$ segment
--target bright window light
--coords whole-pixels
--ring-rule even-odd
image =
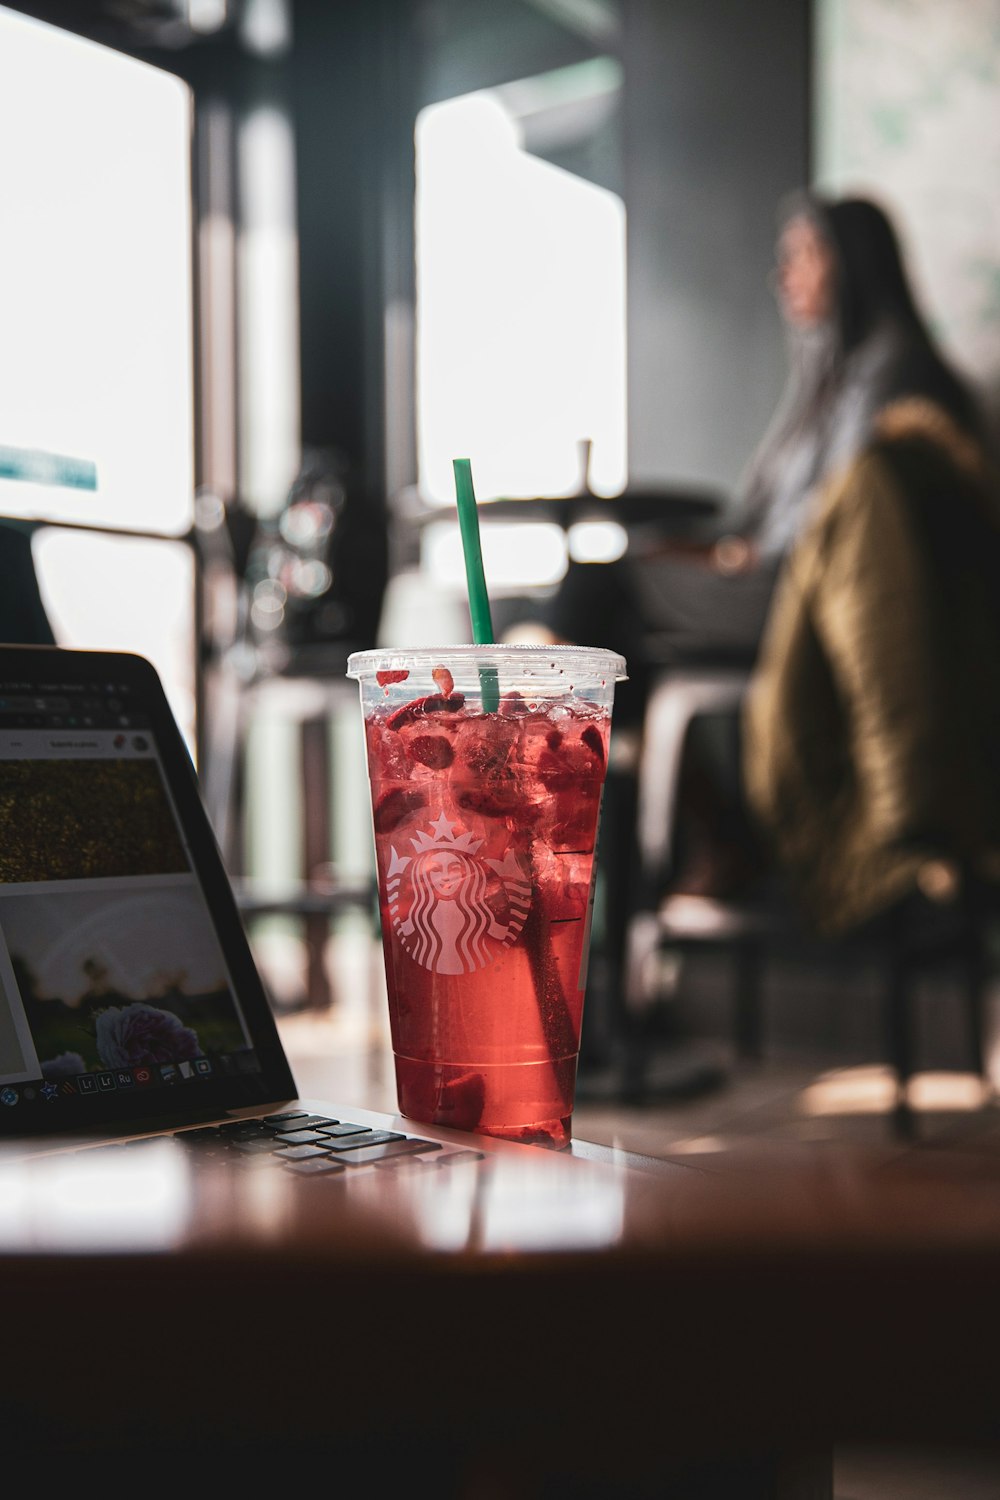
[[[626,479],[625,322],[625,213],[619,197],[523,151],[518,126],[498,95],[482,92],[428,107],[419,115],[416,130],[417,386],[419,487],[428,502],[454,504],[453,458],[471,458],[479,498],[569,494],[580,486],[580,443],[591,440],[590,482],[598,494],[620,494]]]
[[[480,525],[480,539],[484,570],[490,592],[497,593],[550,586],[558,582],[566,572],[567,560],[565,533],[556,523],[513,523],[483,521]],[[434,521],[425,526],[421,539],[421,566],[432,581],[445,587],[464,589],[466,582],[464,556],[459,525],[448,521]]]
[[[160,676],[171,707],[194,759],[196,712],[193,669],[195,576],[193,555],[186,542],[41,527],[32,539],[32,551],[42,595],[57,643],[85,649],[134,651],[149,658]]]
[[[219,30],[226,24],[228,7],[227,0],[187,0],[187,20],[191,30],[207,35]]]
[[[0,513],[181,533],[191,525],[193,509],[193,431],[190,256],[190,90],[173,75],[0,7],[0,202],[4,207],[0,246]]]
[[[297,249],[294,196],[295,162],[293,131],[286,113],[265,106],[251,112],[242,124],[239,141],[243,219],[239,242],[240,274],[241,397],[240,426],[243,492],[252,509],[272,516],[280,511],[300,464],[297,295]]]
[[[32,550],[47,611],[59,646],[139,651],[155,665],[193,755],[195,734],[194,572],[187,542],[194,515],[194,433],[191,233],[191,90],[179,77],[0,6],[0,202],[3,206],[0,263],[0,515],[71,524],[36,532]],[[154,534],[150,537],[116,537],[114,529]],[[107,535],[72,527],[107,528]]]
[[[290,0],[245,0],[240,15],[240,37],[250,51],[262,57],[278,56],[290,47],[292,27],[290,9]]]
[[[569,556],[575,563],[609,563],[623,556],[627,550],[629,540],[627,531],[619,522],[597,520],[577,522],[570,527],[567,534]]]

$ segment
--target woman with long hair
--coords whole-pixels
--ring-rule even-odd
[[[561,587],[542,612],[535,634],[552,640],[599,643],[623,652],[629,665],[629,694],[616,703],[616,724],[642,727],[650,679],[671,667],[732,666],[749,671],[754,667],[779,575],[790,551],[832,481],[845,471],[874,438],[880,414],[904,398],[922,399],[944,413],[960,434],[985,447],[983,424],[973,393],[940,351],[914,297],[895,229],[884,210],[866,197],[831,198],[799,191],[780,204],[773,282],[786,334],[788,374],[773,417],[746,467],[732,505],[715,532],[694,542],[669,539],[613,564],[571,564]],[[738,755],[728,734],[720,745],[711,725],[698,721],[689,737],[680,792],[684,838],[675,863],[675,888],[703,894],[722,894],[753,876],[757,859],[743,807]]]
[[[623,652],[629,664],[631,718],[641,723],[649,641],[656,638],[656,666],[706,661],[750,665],[755,658],[779,568],[825,484],[846,466],[872,437],[877,416],[889,404],[903,397],[923,397],[941,407],[962,431],[982,441],[982,421],[972,392],[939,350],[913,294],[895,229],[883,208],[863,197],[836,199],[799,191],[780,204],[773,281],[786,336],[788,376],[773,416],[744,471],[731,507],[714,532],[695,541],[671,539],[611,564],[572,563],[554,598],[544,604],[532,629],[552,640],[601,643]]]

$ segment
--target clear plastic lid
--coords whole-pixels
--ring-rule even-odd
[[[501,687],[510,690],[526,685],[536,692],[591,692],[627,679],[626,658],[605,648],[570,645],[511,644],[466,644],[404,649],[378,648],[350,654],[346,674],[363,684],[394,674],[407,674],[397,680],[417,686],[425,682],[433,686],[435,673],[445,668],[452,676],[456,690],[467,691],[479,684],[483,671],[495,671]]]

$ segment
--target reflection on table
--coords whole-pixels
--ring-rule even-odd
[[[989,1153],[889,1157],[843,1146],[705,1141],[704,1150],[658,1162],[576,1142],[569,1154],[491,1142],[485,1178],[462,1155],[478,1138],[445,1132],[446,1150],[328,1179],[289,1176],[254,1159],[236,1173],[186,1159],[171,1144],[0,1164],[0,1257],[8,1308],[0,1404],[45,1441],[46,1458],[167,1453],[178,1441],[245,1467],[260,1457],[322,1457],[355,1487],[365,1474],[401,1479],[414,1462],[434,1464],[442,1496],[462,1497],[459,1446],[483,1465],[576,1482],[606,1472],[611,1494],[647,1494],[680,1464],[741,1465],[742,1495],[831,1493],[817,1488],[754,1489],[746,1476],[811,1454],[813,1479],[837,1441],[993,1442],[999,1389],[991,1353],[1000,1332],[1000,1176]],[[192,1339],[226,1387],[194,1384]],[[407,1129],[397,1117],[355,1112],[372,1125]]]

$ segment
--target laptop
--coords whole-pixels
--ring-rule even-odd
[[[157,1140],[167,1134],[198,1158],[262,1161],[293,1175],[341,1179],[370,1168],[469,1165],[517,1153],[550,1158],[563,1154],[422,1125],[360,1107],[301,1099],[201,795],[194,767],[156,671],[141,655],[43,646],[0,646],[0,1153],[5,1159]],[[573,1145],[570,1153],[602,1160],[602,1148]]]

